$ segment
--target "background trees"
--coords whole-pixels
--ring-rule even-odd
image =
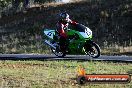
[[[29,37],[31,36],[40,35],[42,31],[42,26],[45,25],[45,27],[54,28],[56,23],[56,15],[61,11],[67,11],[70,15],[71,18],[76,21],[89,27],[93,32],[94,40],[102,47],[108,48],[108,49],[112,48],[113,51],[115,49],[123,52],[126,50],[131,51],[132,49],[132,30],[131,32],[132,26],[132,1],[130,0],[109,0],[111,1],[105,0],[92,0],[84,2],[66,3],[67,4],[45,3],[47,2],[51,2],[55,0],[32,0],[26,1],[26,3],[21,0],[13,1],[9,0],[3,0],[5,1],[0,0],[1,1],[0,6],[3,8],[8,8],[12,7],[12,8],[6,11],[7,16],[2,16],[0,19],[0,29],[1,27],[5,28],[3,30],[8,32],[6,33],[12,32],[12,34],[16,33],[15,37],[16,36],[22,36],[18,39],[20,43],[22,41],[26,41],[26,39],[21,40],[21,38],[25,36]],[[26,11],[22,9],[21,8],[19,12],[18,13],[19,7],[24,7],[32,5],[30,4],[33,3],[37,3],[36,7],[35,5],[27,9]],[[25,31],[25,34],[20,35],[21,31]],[[2,35],[4,36],[2,42],[4,39],[5,35],[1,33],[0,37],[0,39]],[[11,15],[12,12],[10,11],[15,11]],[[16,31],[20,32],[20,34],[16,32]],[[15,38],[11,39],[15,41]],[[28,39],[26,43],[30,41]],[[3,41],[3,45],[6,45]],[[127,46],[128,48],[127,50],[125,49]],[[125,47],[125,48],[121,48],[121,47]],[[30,34],[30,35],[27,34],[31,33]],[[6,38],[9,39],[11,38]],[[34,38],[33,41],[35,40]],[[5,49],[7,48],[2,48]]]

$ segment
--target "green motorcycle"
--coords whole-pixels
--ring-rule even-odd
[[[71,28],[66,30],[66,32],[68,36],[68,41],[65,43],[69,43],[65,45],[67,45],[67,51],[65,52],[61,51],[59,44],[59,38],[58,34],[55,30],[51,29],[44,29],[44,34],[46,37],[44,42],[50,47],[52,52],[57,56],[59,57],[63,57],[67,55],[67,54],[74,55],[88,55],[94,58],[98,58],[100,55],[100,49],[99,45],[92,41],[92,31],[87,27],[81,24],[77,24],[76,26],[72,27]]]

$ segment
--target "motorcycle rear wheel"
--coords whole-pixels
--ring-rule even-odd
[[[53,53],[58,57],[62,57],[66,56],[66,53],[60,52],[59,50],[51,48],[52,53]]]

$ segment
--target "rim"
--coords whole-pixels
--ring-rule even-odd
[[[96,57],[98,55],[98,51],[95,46],[92,46],[93,51],[91,51],[93,52],[89,51],[89,55],[92,57]]]
[[[92,57],[96,57],[98,55],[98,51],[95,46],[90,47],[93,49],[93,52],[89,51],[86,51],[84,47],[84,50],[85,54],[91,56]]]

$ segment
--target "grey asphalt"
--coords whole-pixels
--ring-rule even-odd
[[[46,60],[89,60],[104,61],[119,61],[132,62],[132,56],[128,56],[122,55],[124,56],[110,56],[102,55],[98,58],[92,58],[88,56],[84,55],[68,55],[63,58],[58,57],[54,55],[50,55],[40,54],[0,54],[0,60],[11,60],[9,59],[15,60],[28,59],[32,59],[39,60],[39,59],[43,60],[41,59]]]

